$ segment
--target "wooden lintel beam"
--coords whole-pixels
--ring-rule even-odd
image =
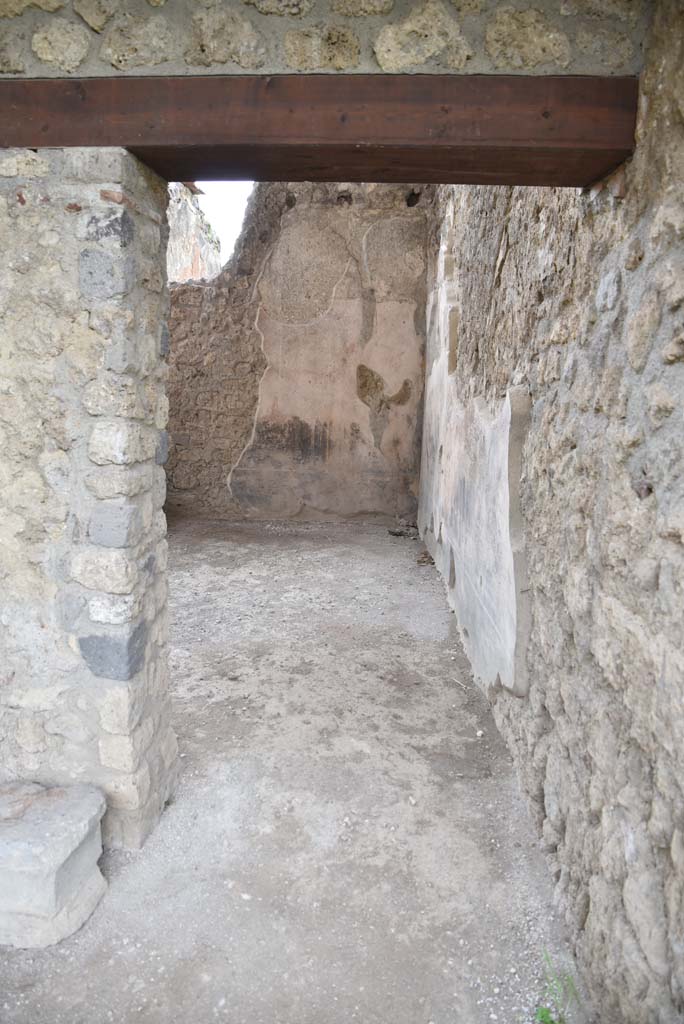
[[[92,79],[14,79],[0,81],[0,147],[122,146],[131,150],[168,180],[249,178],[259,180],[307,180],[587,186],[619,165],[633,152],[638,80],[624,77],[399,75],[284,75],[278,76],[119,77]]]

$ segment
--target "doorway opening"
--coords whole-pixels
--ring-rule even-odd
[[[434,551],[455,557],[450,590],[462,595],[466,585],[480,600],[479,637],[491,616],[492,574],[465,572],[461,553],[451,545],[449,511],[467,513],[455,523],[482,522],[498,537],[505,503],[490,502],[490,484],[500,496],[515,477],[527,474],[525,516],[538,546],[531,603],[538,633],[531,651],[535,688],[520,702],[493,672],[492,692],[497,720],[515,750],[522,779],[537,811],[539,829],[552,859],[559,893],[607,1001],[624,1008],[624,1018],[647,992],[649,1009],[673,1006],[678,997],[672,934],[665,935],[666,914],[642,914],[643,874],[651,882],[653,849],[667,849],[670,834],[645,839],[637,861],[606,868],[605,851],[618,849],[621,822],[606,817],[599,837],[591,801],[597,793],[609,808],[627,793],[622,781],[635,764],[639,778],[652,778],[655,765],[665,778],[676,778],[673,734],[680,724],[666,703],[677,688],[655,686],[660,670],[676,664],[673,639],[678,628],[671,576],[661,571],[662,588],[650,568],[675,564],[672,545],[680,540],[674,513],[665,502],[675,486],[671,462],[658,456],[676,449],[675,384],[661,379],[680,370],[677,285],[664,271],[679,239],[672,184],[652,175],[680,137],[673,90],[659,88],[668,61],[654,62],[645,84],[640,145],[626,180],[629,194],[618,218],[607,188],[601,198],[555,192],[528,209],[522,194],[496,190],[458,190],[446,195],[425,265],[429,276],[435,252],[459,262],[458,289],[427,289],[426,336],[437,341],[427,353],[431,384],[431,507],[421,523]],[[32,249],[34,261],[7,262],[17,306],[10,309],[10,330],[17,328],[15,351],[5,367],[13,383],[8,391],[4,460],[11,466],[13,514],[9,522],[19,552],[8,579],[13,604],[3,619],[11,640],[12,684],[8,718],[13,723],[8,748],[20,770],[37,764],[46,782],[72,780],[75,771],[107,793],[106,837],[113,844],[139,845],[150,834],[173,783],[177,763],[165,702],[165,519],[160,512],[163,496],[164,371],[158,354],[165,352],[163,276],[157,262],[164,235],[159,179],[123,150],[30,151],[9,156],[1,183],[12,226]],[[407,132],[400,118],[359,119],[359,107],[348,102],[355,85],[320,86],[323,116],[310,124],[305,103],[291,103],[292,119],[278,124],[291,84],[247,83],[240,90],[257,88],[280,142],[250,119],[242,140],[229,139],[219,154],[215,140],[226,129],[221,103],[221,124],[202,122],[203,139],[187,124],[187,105],[178,119],[184,138],[160,133],[177,82],[143,83],[155,96],[131,121],[92,117],[102,102],[111,110],[125,91],[142,86],[70,82],[38,85],[36,114],[25,118],[32,135],[26,146],[84,143],[72,135],[60,138],[59,131],[86,132],[86,143],[128,145],[140,137],[140,116],[151,122],[148,157],[159,169],[182,158],[194,167],[174,176],[189,177],[199,162],[240,156],[242,172],[257,175],[253,163],[271,168],[286,156],[293,158],[293,178],[305,167],[328,181],[338,156],[353,178],[366,158],[384,182],[395,180],[413,150],[419,151],[418,169],[431,167],[437,181],[587,185],[631,153],[636,82],[608,86],[599,96],[600,117],[584,89],[594,85],[570,80],[544,94],[570,101],[559,122],[553,105],[538,104],[539,82],[499,80],[482,106],[482,92],[461,83],[435,85],[445,103],[434,104],[434,91],[422,108],[438,120],[412,116]],[[195,862],[206,853],[213,878],[222,874],[226,844],[201,843],[219,814],[250,823],[252,831],[234,831],[249,864],[262,870],[258,889],[224,874],[227,893],[239,890],[239,908],[267,904],[268,915],[255,915],[259,926],[231,933],[251,951],[237,970],[242,980],[226,997],[212,984],[210,970],[184,985],[200,957],[212,962],[220,979],[232,937],[226,931],[212,954],[217,921],[238,920],[236,908],[214,890],[197,884],[200,905],[218,908],[208,931],[194,931],[186,946],[179,941],[163,971],[174,963],[177,985],[156,989],[153,999],[172,1000],[162,1012],[167,1018],[182,998],[192,995],[207,1015],[229,1014],[234,992],[266,1019],[274,1017],[255,991],[254,965],[264,949],[269,962],[282,966],[273,946],[263,945],[267,926],[291,949],[282,974],[302,968],[312,958],[321,972],[336,953],[333,924],[354,930],[362,916],[339,915],[341,898],[374,908],[340,854],[346,841],[343,828],[325,831],[320,844],[327,854],[315,863],[329,877],[328,863],[349,881],[307,905],[306,929],[289,929],[271,881],[287,858],[297,861],[297,846],[282,848],[280,861],[266,858],[266,844],[280,825],[308,849],[314,846],[305,814],[262,816],[257,805],[266,749],[283,753],[276,733],[267,736],[259,720],[245,761],[249,804],[216,797],[216,781],[230,779],[231,762],[225,749],[212,767],[190,768],[198,789],[183,789],[151,839],[146,852],[175,845],[186,855],[193,835]],[[217,638],[224,637],[221,580],[207,578],[221,600],[211,609],[191,572],[202,561],[238,568],[228,585],[240,588],[240,546],[220,532],[242,530],[241,540],[289,533],[320,541],[301,549],[294,573],[273,560],[245,603],[255,609],[266,591],[275,604],[262,604],[266,619],[276,619],[282,607],[297,607],[298,579],[317,566],[326,585],[320,604],[334,609],[340,593],[338,569],[324,558],[323,531],[329,529],[330,497],[311,490],[311,467],[291,457],[304,449],[317,453],[335,450],[300,430],[285,454],[271,459],[270,433],[260,430],[258,411],[277,412],[278,403],[265,405],[273,362],[265,360],[251,408],[255,427],[235,464],[212,447],[212,468],[205,479],[212,490],[207,521],[219,524],[205,549],[187,534],[188,563],[175,578],[193,599],[192,607],[180,609],[198,642],[193,649],[200,659]],[[411,904],[408,941],[390,916],[393,874],[391,820],[383,834],[388,844],[364,844],[361,831],[353,863],[375,866],[386,915],[367,913],[367,925],[345,962],[362,959],[378,968],[368,973],[383,976],[384,954],[372,956],[371,929],[380,929],[411,943],[430,914],[428,903]],[[156,862],[172,888],[163,890],[125,853],[110,853],[111,876],[127,879],[126,906],[121,906],[117,936],[130,929],[131,894],[156,892],[155,909],[170,897],[169,914],[147,934],[146,951],[180,921],[197,926],[197,918],[185,916],[179,894],[194,891],[186,865]],[[479,694],[464,683],[464,704],[454,701],[458,721],[431,714],[429,776],[452,772],[455,737],[470,757],[488,740],[488,721],[468,733]],[[383,438],[391,412],[404,407],[404,380],[386,389],[371,362],[356,363],[355,394],[366,410],[369,436]],[[391,976],[402,994],[401,978],[430,977],[430,991],[441,991],[434,978],[437,967],[447,973],[464,1005],[437,1003],[442,1017],[457,1008],[471,1019],[496,1019],[501,1009],[463,994],[472,979],[449,947],[442,961]],[[373,755],[357,745],[339,746],[324,724],[315,737],[306,731],[312,723],[294,701],[287,712],[301,719],[291,745],[299,739],[324,764],[326,756],[362,766],[352,783],[366,782]],[[505,393],[528,384],[535,400],[536,436],[526,458],[513,465],[502,440],[525,433]],[[373,748],[391,766],[392,750],[410,748],[413,767],[420,765],[422,739],[411,732],[423,707],[401,714],[401,692],[391,710],[393,743]],[[258,339],[267,313],[279,328],[315,328],[319,314],[307,320],[287,318],[296,289],[282,287],[258,302],[264,310],[251,322]],[[109,926],[74,968],[61,969],[62,994],[73,1003],[76,979],[92,977],[94,998],[103,973],[96,969],[111,937]],[[421,840],[430,831],[421,817],[413,818],[410,848],[399,848],[414,882],[429,860],[443,878],[434,843]],[[362,544],[364,530],[384,530],[384,523],[345,518],[342,525],[354,531],[354,548],[382,582],[383,594],[399,589],[399,577],[382,573],[371,544]],[[259,973],[259,985],[266,976],[285,1017],[307,1017],[312,985],[278,987],[274,972]],[[292,517],[284,526],[257,517],[279,478],[295,480]],[[347,648],[334,648],[334,665],[352,666],[334,688],[348,692],[364,666],[356,665],[367,617]],[[647,679],[661,703],[656,718],[635,723],[624,716]],[[58,254],[59,301],[46,302],[39,247]],[[360,301],[361,327],[371,321],[372,296],[356,292],[339,277],[334,300]],[[255,638],[246,623],[248,667],[268,657],[274,630]],[[387,1007],[376,1002],[351,1006],[349,987],[344,990],[346,1015],[382,1020]],[[464,474],[447,446],[454,423],[474,469]],[[37,449],[26,445],[15,427],[31,417],[46,427]],[[302,601],[322,650],[333,643],[326,632],[327,620]],[[242,668],[231,663],[232,647],[214,655],[220,672],[237,684]],[[480,111],[472,120],[455,117],[455,96],[476,98]],[[426,593],[414,581],[409,600],[415,620],[406,631],[415,643],[421,619],[411,603],[417,597],[427,607]],[[22,325],[34,304],[45,314],[43,329],[29,337]],[[405,997],[413,1019],[438,1018],[428,993],[418,1007]],[[343,732],[372,747],[370,736],[379,732],[354,720]],[[624,576],[641,573],[634,606],[625,608]],[[495,877],[507,887],[524,854],[512,849],[503,874]],[[647,836],[641,803],[629,792],[630,811],[640,835]],[[667,892],[673,865],[661,859],[654,889]],[[448,727],[446,761],[434,756],[440,725]],[[197,402],[198,420],[217,413],[210,393]],[[412,538],[382,533],[383,541],[408,552]],[[203,699],[211,706],[203,721],[188,728],[204,729],[219,715],[208,692]],[[275,690],[258,696],[265,716],[273,705],[280,725],[282,705],[269,703]],[[649,404],[633,401],[641,394],[639,375],[650,376]],[[16,955],[17,992],[24,991],[26,961]],[[668,960],[665,971],[649,959],[655,941]],[[424,78],[417,85],[401,85],[402,110],[409,92],[420,99]],[[663,822],[677,801],[662,784]],[[51,680],[65,684],[37,697],[49,664]],[[491,800],[485,811],[496,816],[500,834],[506,810]],[[596,555],[595,591],[586,588],[587,566]],[[455,814],[452,790],[435,816]],[[332,675],[333,665],[308,673],[324,689],[324,673]],[[123,974],[112,971],[108,992],[121,991]],[[37,357],[42,364],[39,378],[31,377],[25,363]],[[326,950],[325,963],[316,962],[310,935]],[[249,509],[247,520],[233,518],[232,500]],[[501,891],[485,870],[480,891]],[[339,207],[354,209],[354,194],[339,194]],[[655,298],[654,282],[663,282],[668,305]],[[331,1006],[339,987],[329,982],[323,994]],[[656,606],[647,591],[658,583],[663,604]],[[210,803],[192,805],[205,782]],[[224,96],[225,81],[199,85]],[[304,133],[288,148],[287,134],[293,125]],[[317,930],[319,905],[334,909]],[[656,621],[659,646],[651,651],[648,638]],[[473,817],[447,838],[457,844]],[[618,180],[611,185],[616,203],[626,194]],[[376,692],[387,682],[371,664]],[[462,315],[449,318],[447,306],[457,299]],[[141,992],[134,978],[126,1013]],[[395,619],[391,630],[396,645],[404,619]],[[621,971],[606,970],[607,947]],[[420,210],[413,185],[406,209]],[[616,733],[592,736],[593,722]],[[352,709],[364,706],[359,689],[353,690]],[[646,952],[632,968],[634,942]],[[209,673],[201,663],[193,683],[202,683]],[[510,117],[512,97],[521,103],[520,116]],[[12,101],[12,118],[22,121],[21,105]],[[468,899],[450,874],[450,891]],[[69,116],[76,96],[83,118]],[[35,224],[49,220],[49,229],[36,236]],[[318,810],[334,801],[328,787]],[[491,866],[482,848],[477,868]],[[593,480],[601,481],[601,501],[596,501]],[[304,647],[304,633],[294,635],[294,647]],[[202,478],[183,490],[203,491]],[[207,805],[209,824],[196,825]],[[450,925],[460,907],[449,903]],[[199,94],[181,81],[185,97]],[[506,1019],[518,1013],[503,1001]],[[511,929],[510,887],[506,928]],[[454,646],[445,652],[460,665]],[[191,523],[200,534],[206,520]],[[254,567],[244,567],[244,576],[255,576]],[[24,102],[34,86],[27,84]]]
[[[145,925],[148,940],[181,919],[187,946],[205,945],[205,980],[168,993],[176,1005],[270,1021],[274,1005],[291,1018],[303,1014],[333,1022],[446,1018],[526,1021],[542,996],[543,947],[562,960],[568,955],[541,858],[534,848],[510,764],[483,694],[475,687],[440,580],[415,530],[420,467],[432,189],[423,185],[274,183],[255,186],[235,252],[217,277],[171,287],[168,498],[171,604],[170,689],[182,768],[176,793],[137,871],[159,895]],[[176,867],[169,864],[167,849],[185,849]],[[171,872],[175,896],[164,901]],[[172,956],[161,963],[174,976]],[[184,883],[192,862],[192,887]]]

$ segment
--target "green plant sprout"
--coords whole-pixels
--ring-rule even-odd
[[[548,951],[544,950],[545,973],[546,983],[546,1005],[537,1007],[535,1018],[536,1024],[569,1024],[567,1015],[572,1006],[579,1004],[579,998],[573,978],[570,974],[559,974],[554,968]]]

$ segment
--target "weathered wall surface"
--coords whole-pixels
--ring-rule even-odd
[[[646,0],[420,0],[209,0],[196,3],[179,0],[79,0],[0,0],[0,75],[29,77],[190,74],[387,72],[573,74],[635,73],[641,66],[643,40],[650,4]]]
[[[636,157],[626,169],[624,200],[606,190],[590,196],[567,191],[470,188],[441,188],[435,208],[432,296],[421,525],[436,550],[430,517],[445,544],[453,542],[452,483],[440,484],[441,468],[457,479],[460,467],[451,464],[450,422],[438,406],[444,396],[457,407],[455,427],[479,415],[495,430],[512,386],[521,385],[531,393],[531,418],[518,479],[527,546],[531,627],[526,656],[530,695],[521,701],[499,685],[489,689],[497,720],[512,749],[558,879],[558,889],[605,1023],[672,1024],[684,1020],[684,476],[682,419],[684,395],[684,8],[675,0],[659,2],[643,82]],[[486,444],[472,437],[470,472],[486,484],[490,455]],[[487,535],[481,535],[474,556],[487,561]],[[505,474],[500,458],[499,499]]]
[[[172,182],[169,186],[169,199],[167,218],[169,229],[167,251],[167,277],[170,284],[193,280],[210,280],[221,271],[220,242],[200,207],[195,193],[182,183]]]
[[[166,305],[164,275],[166,185],[121,149],[54,151],[0,151],[0,236],[13,244],[0,269],[0,767],[3,777],[50,783],[89,781],[105,790],[109,807],[104,827],[108,843],[138,845],[157,819],[172,783],[176,750],[166,702],[166,599],[163,440],[166,410],[160,349]]]
[[[198,514],[282,517],[376,513],[410,516],[416,509],[422,405],[425,289],[426,197],[419,187],[275,184],[257,186],[248,208],[244,230],[233,258],[214,283],[174,287],[171,306],[169,507]]]
[[[437,287],[431,294],[429,329],[431,363],[426,386],[419,525],[439,571],[447,582],[448,601],[457,615],[463,642],[474,673],[484,686],[498,682],[520,695],[527,693],[527,675],[524,657],[529,629],[525,538],[516,515],[521,444],[529,424],[529,396],[526,387],[512,387],[499,404],[478,397],[471,401],[461,400],[456,374],[448,371],[450,339],[453,343],[458,329],[445,287]]]

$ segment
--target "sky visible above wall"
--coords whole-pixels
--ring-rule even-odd
[[[253,181],[200,181],[195,182],[202,193],[197,198],[200,206],[220,240],[221,246],[221,261],[224,265],[232,254],[236,242],[242,228],[247,202],[254,185]]]

